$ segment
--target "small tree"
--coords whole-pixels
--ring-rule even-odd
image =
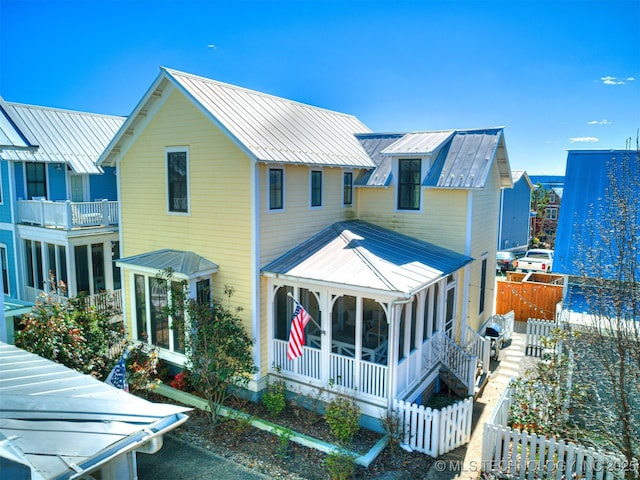
[[[578,260],[575,264],[582,276],[573,280],[574,285],[578,285],[589,315],[587,321],[579,327],[583,333],[581,367],[576,370],[576,377],[587,389],[589,394],[580,405],[579,417],[593,442],[618,449],[629,462],[640,456],[640,201],[640,156],[638,146],[608,163],[606,185],[602,197],[592,205],[582,228],[576,227],[575,242]],[[633,471],[629,470],[627,478],[632,478]]]
[[[178,319],[178,328],[184,328],[187,359],[187,367],[190,372],[190,380],[195,389],[204,395],[210,408],[212,422],[216,424],[219,414],[219,408],[230,395],[233,387],[246,388],[252,374],[257,371],[252,358],[252,349],[253,341],[247,333],[238,314],[223,306],[221,301],[215,299],[210,303],[201,303],[187,296],[186,287],[180,292],[175,292],[169,309],[174,319]],[[225,287],[229,300],[233,292],[232,287]],[[171,272],[164,272],[163,276],[172,276]]]

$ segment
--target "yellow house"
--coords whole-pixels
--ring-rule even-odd
[[[258,395],[270,375],[280,375],[291,391],[329,396],[344,393],[354,394],[366,416],[378,420],[395,399],[414,400],[430,389],[443,368],[451,370],[464,393],[474,393],[477,355],[464,349],[491,315],[500,189],[512,186],[502,127],[482,130],[375,134],[354,117],[164,68],[102,155],[99,164],[117,167],[120,208],[121,257],[125,324],[130,337],[158,345],[162,358],[179,365],[185,363],[184,346],[163,310],[171,298],[171,285],[155,276],[170,266],[177,280],[188,280],[192,297],[208,302],[207,290],[220,299],[232,288],[231,307],[242,306],[241,319],[255,341],[253,355],[258,371],[248,389]],[[302,356],[289,361],[286,351],[295,297],[314,318],[307,326]]]

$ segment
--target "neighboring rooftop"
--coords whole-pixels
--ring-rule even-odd
[[[9,161],[57,163],[65,163],[77,174],[102,174],[102,169],[95,164],[98,158],[123,123],[125,118],[7,102],[0,98],[0,158]]]

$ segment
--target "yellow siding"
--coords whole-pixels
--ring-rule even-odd
[[[472,240],[471,245],[471,255],[475,260],[472,264],[470,275],[470,308],[468,322],[469,326],[477,330],[492,313],[495,287],[495,259],[498,229],[498,218],[500,189],[497,165],[494,163],[484,189],[473,192]],[[478,314],[482,260],[483,254],[486,254],[487,262],[487,268],[484,311],[482,315]]]
[[[388,188],[363,188],[357,189],[358,197],[358,211],[361,219],[404,234],[445,247],[460,253],[464,253],[467,209],[467,191],[461,190],[423,189],[422,208],[421,212],[401,212],[395,210],[395,200],[396,190],[393,186]]]
[[[125,257],[166,248],[195,252],[219,265],[219,271],[214,277],[214,296],[223,297],[225,284],[235,287],[235,293],[231,300],[232,307],[240,306],[244,309],[241,314],[247,330],[251,333],[251,297],[252,293],[251,260],[251,163],[247,156],[189,101],[175,90],[142,132],[120,163],[120,171],[123,247]],[[165,147],[184,146],[189,148],[189,179],[190,215],[167,214]]]
[[[354,218],[354,207],[342,207],[343,168],[323,168],[323,206],[319,208],[310,208],[310,168],[306,166],[286,166],[284,173],[285,190],[284,197],[284,209],[280,211],[268,211],[268,166],[262,163],[259,168],[260,238],[260,264],[263,266],[335,222]],[[281,165],[274,168],[283,168]]]

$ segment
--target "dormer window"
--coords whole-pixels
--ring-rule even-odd
[[[398,159],[398,189],[397,206],[398,210],[420,210],[421,184],[421,159]]]

